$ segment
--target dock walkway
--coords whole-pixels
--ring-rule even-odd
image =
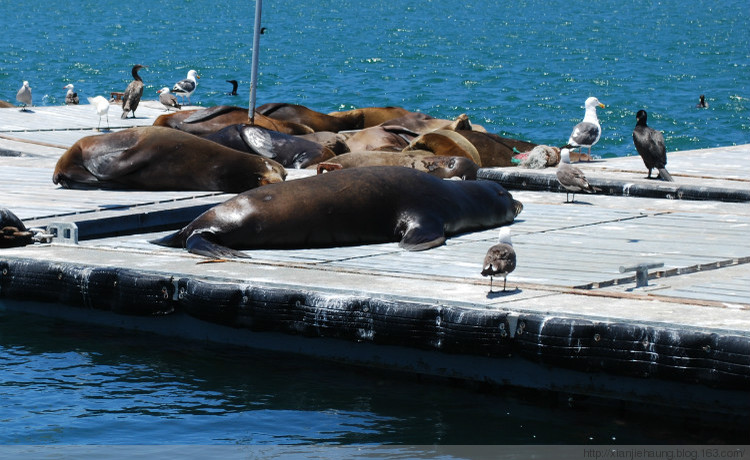
[[[490,280],[479,275],[483,256],[497,238],[497,229],[450,238],[444,246],[421,252],[405,252],[396,243],[324,249],[247,251],[251,259],[212,263],[183,251],[147,243],[232,195],[208,192],[136,192],[63,190],[51,182],[52,170],[61,153],[81,136],[94,134],[98,118],[89,105],[73,107],[33,107],[33,114],[0,108],[0,206],[8,207],[31,227],[75,224],[77,238],[0,251],[0,307],[195,338],[305,354],[362,365],[449,378],[640,402],[747,417],[750,405],[750,247],[750,205],[741,199],[750,189],[750,172],[743,166],[750,154],[750,145],[670,153],[668,168],[678,185],[692,191],[706,189],[703,199],[686,199],[669,184],[644,179],[646,172],[638,156],[577,164],[592,181],[607,185],[606,194],[576,194],[576,203],[567,203],[552,179],[555,170],[532,171],[513,168],[480,170],[480,177],[504,183],[525,208],[511,228],[519,266],[508,278],[508,292],[488,294]],[[158,289],[157,315],[118,314],[111,304],[125,305],[122,295],[100,287],[113,301],[94,296],[93,271],[137,290]],[[117,105],[112,105],[111,130],[150,124],[164,110],[151,100],[140,105],[138,119],[120,120]],[[636,272],[620,269],[651,263],[646,286],[636,286]],[[24,289],[46,285],[50,291],[24,297]],[[83,299],[70,300],[70,289]],[[294,170],[291,179],[308,173]],[[629,193],[640,188],[649,193]]]

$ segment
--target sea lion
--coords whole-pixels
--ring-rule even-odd
[[[454,131],[448,130],[439,130],[423,134],[411,141],[404,151],[417,150],[425,150],[430,151],[439,156],[462,156],[470,159],[480,166],[483,166],[480,155],[474,145],[461,135]]]
[[[373,126],[356,132],[346,137],[345,141],[350,151],[370,151],[374,150],[391,151],[401,151],[409,145],[410,141],[417,137],[419,134],[399,126]]]
[[[221,105],[204,109],[190,110],[161,115],[154,121],[153,126],[165,126],[201,136],[213,133],[233,124],[249,123],[248,110],[242,107]],[[256,113],[254,124],[269,129],[288,134],[304,134],[312,132],[310,128],[299,124],[277,120]]]
[[[53,182],[65,188],[93,188],[131,190],[208,190],[235,193],[266,184],[283,181],[286,175],[284,168],[275,161],[237,151],[191,134],[164,127],[136,127],[112,133],[81,138],[60,157],[54,170]]]
[[[321,144],[295,136],[285,134],[250,124],[235,124],[203,138],[240,151],[261,156],[275,160],[285,167],[299,169],[324,161],[335,156],[331,150]]]
[[[22,221],[12,212],[6,208],[0,207],[0,248],[18,247],[27,245],[33,242],[33,232],[27,230]]]
[[[476,149],[480,157],[482,167],[506,167],[513,166],[512,160],[514,155],[532,150],[538,144],[515,139],[502,137],[496,134],[471,130],[456,130],[455,132],[467,139]]]
[[[395,166],[374,166],[363,168],[344,169],[282,183],[272,184],[240,194],[208,210],[182,229],[152,242],[163,246],[187,248],[190,252],[212,257],[248,257],[236,249],[265,248],[306,248],[398,242],[402,248],[412,251],[423,250],[442,245],[449,236],[461,233],[482,230],[511,224],[524,206],[498,183],[491,181],[446,181],[414,169]]]
[[[334,111],[327,114],[345,122],[348,126],[347,130],[354,130],[363,129],[378,125],[389,120],[403,116],[411,112],[405,109],[398,107],[389,106],[387,107],[368,107],[343,111]]]
[[[360,151],[342,154],[318,164],[317,168],[318,172],[348,168],[372,166],[403,166],[423,171],[440,178],[447,179],[451,178],[467,180],[475,180],[479,166],[468,158],[455,156],[451,157],[443,156],[436,156],[431,152],[424,151],[396,152],[375,151],[365,152]]]
[[[335,132],[352,129],[346,120],[315,111],[307,107],[300,105],[284,103],[268,103],[262,105],[256,109],[256,113],[275,119],[300,124],[310,127],[314,132],[327,131]]]
[[[298,135],[297,136],[320,144],[330,149],[336,156],[344,153],[348,153],[350,150],[346,142],[347,135],[331,132],[323,131],[313,133]]]
[[[430,132],[443,129],[456,130],[460,129],[465,130],[471,130],[472,126],[467,116],[463,114],[458,117],[454,120],[441,119],[433,117],[427,114],[419,112],[410,112],[400,117],[383,122],[380,126],[400,126],[420,134],[424,134]]]

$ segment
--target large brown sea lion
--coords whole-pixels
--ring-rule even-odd
[[[370,151],[374,150],[393,151],[401,151],[409,145],[410,141],[417,137],[418,134],[405,128],[398,126],[373,126],[356,132],[346,137],[345,141],[350,151]]]
[[[403,116],[411,112],[407,110],[399,107],[387,106],[389,107],[368,107],[343,111],[330,112],[328,115],[343,120],[347,125],[349,130],[354,130],[363,129],[378,125],[389,120]]]
[[[254,125],[244,124],[236,124],[227,127],[215,133],[205,136],[203,138],[240,151],[258,155],[275,160],[285,167],[301,169],[336,156],[331,150],[321,144],[295,136],[281,133]]]
[[[318,172],[357,167],[378,166],[401,166],[416,169],[444,179],[452,178],[468,180],[475,180],[479,166],[468,158],[455,156],[436,156],[431,152],[424,151],[396,152],[376,151],[364,152],[360,151],[341,154],[317,165]]]
[[[217,106],[204,109],[189,110],[160,115],[154,122],[152,126],[165,126],[201,136],[213,133],[233,124],[249,123],[248,109],[235,106]],[[281,120],[276,120],[257,113],[253,124],[287,134],[303,134],[313,132],[309,127]]]
[[[190,252],[212,257],[248,257],[235,249],[266,248],[305,248],[397,242],[406,250],[423,250],[442,245],[448,236],[511,224],[523,207],[501,185],[492,181],[446,181],[414,169],[395,166],[375,166],[339,170],[247,191],[205,212],[181,230],[151,242],[170,247],[187,248]]]
[[[283,181],[287,173],[279,163],[259,156],[246,154],[185,132],[163,127],[136,127],[113,133],[85,137],[79,140],[59,158],[53,176],[53,182],[67,188],[92,188],[138,190],[209,190],[236,193],[266,184]]]
[[[493,133],[481,132],[470,130],[456,130],[455,132],[467,139],[476,149],[480,157],[482,167],[504,167],[513,166],[512,157],[520,152],[524,152],[532,150],[537,144],[520,140],[509,138],[505,138]]]
[[[352,129],[346,120],[315,111],[307,107],[300,105],[284,103],[268,103],[262,105],[256,109],[256,112],[270,118],[276,119],[308,126],[315,132],[326,131],[335,132]]]
[[[462,156],[470,159],[480,166],[483,166],[479,153],[472,143],[455,131],[447,130],[438,130],[423,134],[411,141],[404,151],[417,150],[425,150],[430,151],[439,156]]]
[[[348,136],[338,133],[322,131],[313,133],[298,135],[300,137],[320,144],[332,150],[335,155],[339,155],[344,153],[348,153],[350,150],[346,143],[346,139]]]
[[[410,112],[401,117],[386,121],[380,126],[399,126],[420,134],[424,134],[430,132],[443,129],[454,130],[472,130],[472,125],[466,115],[462,114],[454,120],[441,119],[433,117],[427,114],[419,112]]]

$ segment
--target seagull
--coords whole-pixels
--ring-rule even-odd
[[[644,110],[639,110],[636,115],[637,123],[632,134],[634,144],[645,165],[648,169],[648,174],[647,178],[651,179],[652,168],[658,169],[658,177],[666,181],[674,181],[665,167],[667,163],[666,149],[663,134],[659,131],[647,126],[647,112]]]
[[[570,136],[566,147],[571,148],[578,148],[580,153],[582,147],[588,147],[588,153],[590,158],[592,146],[597,143],[601,135],[601,127],[598,119],[596,110],[597,106],[602,108],[606,107],[595,97],[588,97],[585,102],[585,114],[583,120],[575,126]]]
[[[493,293],[492,284],[492,279],[494,275],[502,275],[504,279],[504,283],[502,293],[506,290],[507,275],[516,269],[516,254],[511,242],[510,231],[509,227],[502,227],[499,233],[498,243],[489,248],[485,257],[482,271],[481,272],[482,276],[490,276],[491,283],[489,293]]]
[[[16,97],[17,101],[23,104],[21,111],[28,111],[26,107],[32,105],[32,95],[31,88],[29,85],[28,81],[24,81],[22,87],[18,91]]]
[[[76,92],[74,92],[74,86],[73,84],[69,84],[62,88],[68,90],[66,94],[65,100],[65,104],[68,105],[75,105],[79,104],[79,100],[78,96]]]
[[[709,106],[707,102],[705,100],[705,95],[701,94],[699,98],[699,102],[696,104],[696,108],[708,108]]]
[[[197,87],[197,80],[195,79],[200,79],[195,70],[190,70],[187,75],[186,79],[180,81],[175,84],[172,89],[174,93],[183,97],[187,97],[188,101],[188,104],[190,104],[190,97]]]
[[[566,203],[570,203],[569,194],[573,193],[573,198],[572,202],[575,202],[575,193],[581,191],[592,193],[601,190],[590,185],[586,179],[582,171],[578,168],[570,164],[570,150],[566,147],[561,148],[561,159],[556,172],[557,181],[566,189]]]
[[[99,123],[96,129],[98,131],[101,129],[99,128],[102,116],[107,116],[107,132],[109,129],[108,114],[109,106],[110,106],[109,102],[105,97],[101,96],[97,96],[95,97],[89,97],[87,98],[90,104],[93,105],[96,111],[99,116]]]
[[[226,80],[227,82],[232,84],[232,91],[227,95],[231,95],[235,96],[238,95],[237,90],[238,86],[238,82],[235,80]]]
[[[171,107],[172,108],[181,109],[181,105],[177,101],[176,97],[170,93],[169,87],[164,87],[156,92],[160,94],[159,100],[163,106],[167,107],[165,111],[169,111]]]
[[[128,85],[123,95],[122,102],[122,113],[121,118],[126,119],[129,112],[133,112],[132,118],[135,118],[135,111],[140,101],[143,91],[143,82],[141,78],[138,74],[138,71],[142,68],[147,68],[147,67],[139,64],[132,66],[131,73],[134,80]]]

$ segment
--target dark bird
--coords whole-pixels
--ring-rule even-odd
[[[124,93],[122,100],[122,113],[121,118],[123,119],[127,118],[128,113],[132,111],[133,113],[133,118],[135,118],[135,111],[139,103],[142,96],[144,84],[141,78],[138,74],[139,69],[147,67],[139,64],[138,65],[134,65],[131,72],[134,80],[129,84]]]
[[[65,104],[68,105],[75,105],[79,104],[79,100],[78,96],[76,92],[74,92],[74,86],[73,84],[69,84],[62,88],[68,90],[66,94],[65,100]]]
[[[583,120],[574,127],[567,144],[567,148],[578,148],[579,154],[582,147],[587,147],[589,156],[590,157],[592,146],[597,143],[601,136],[601,127],[597,115],[597,107],[606,107],[595,97],[588,97],[585,102],[585,114]]]
[[[167,111],[172,108],[181,109],[181,105],[177,101],[176,97],[170,93],[169,87],[164,87],[156,92],[160,93],[159,100],[161,104],[165,106]]]
[[[173,86],[172,90],[175,94],[183,97],[187,97],[188,103],[190,105],[190,97],[197,87],[197,79],[201,79],[200,78],[195,70],[189,70],[186,79],[182,80],[178,82]]]
[[[696,104],[696,108],[708,108],[709,106],[707,102],[705,100],[705,95],[701,94],[699,98],[699,102]]]
[[[31,88],[29,85],[28,81],[24,81],[22,87],[18,91],[16,97],[17,101],[23,104],[21,110],[22,111],[27,111],[27,106],[32,106],[32,95]]]
[[[493,276],[500,275],[504,277],[503,293],[506,289],[507,275],[516,269],[516,254],[511,242],[510,231],[509,227],[502,227],[499,234],[498,243],[490,247],[484,259],[483,268],[481,272],[482,276],[490,276],[491,283],[489,293],[493,293],[492,282]]]
[[[557,181],[566,189],[566,203],[570,203],[569,196],[572,192],[573,198],[572,202],[575,202],[575,193],[582,191],[589,193],[593,193],[601,190],[590,185],[580,169],[570,164],[570,150],[566,147],[561,148],[561,159],[556,172]]]
[[[231,95],[235,96],[238,95],[237,90],[238,86],[238,82],[235,80],[226,80],[227,82],[232,84],[232,91],[227,95]]]
[[[651,179],[652,168],[656,168],[661,179],[667,181],[673,181],[673,179],[665,167],[667,163],[666,149],[663,134],[659,131],[647,126],[647,113],[643,110],[639,110],[636,115],[637,122],[633,132],[633,141],[636,148],[644,163],[648,170],[648,174],[647,178]]]

